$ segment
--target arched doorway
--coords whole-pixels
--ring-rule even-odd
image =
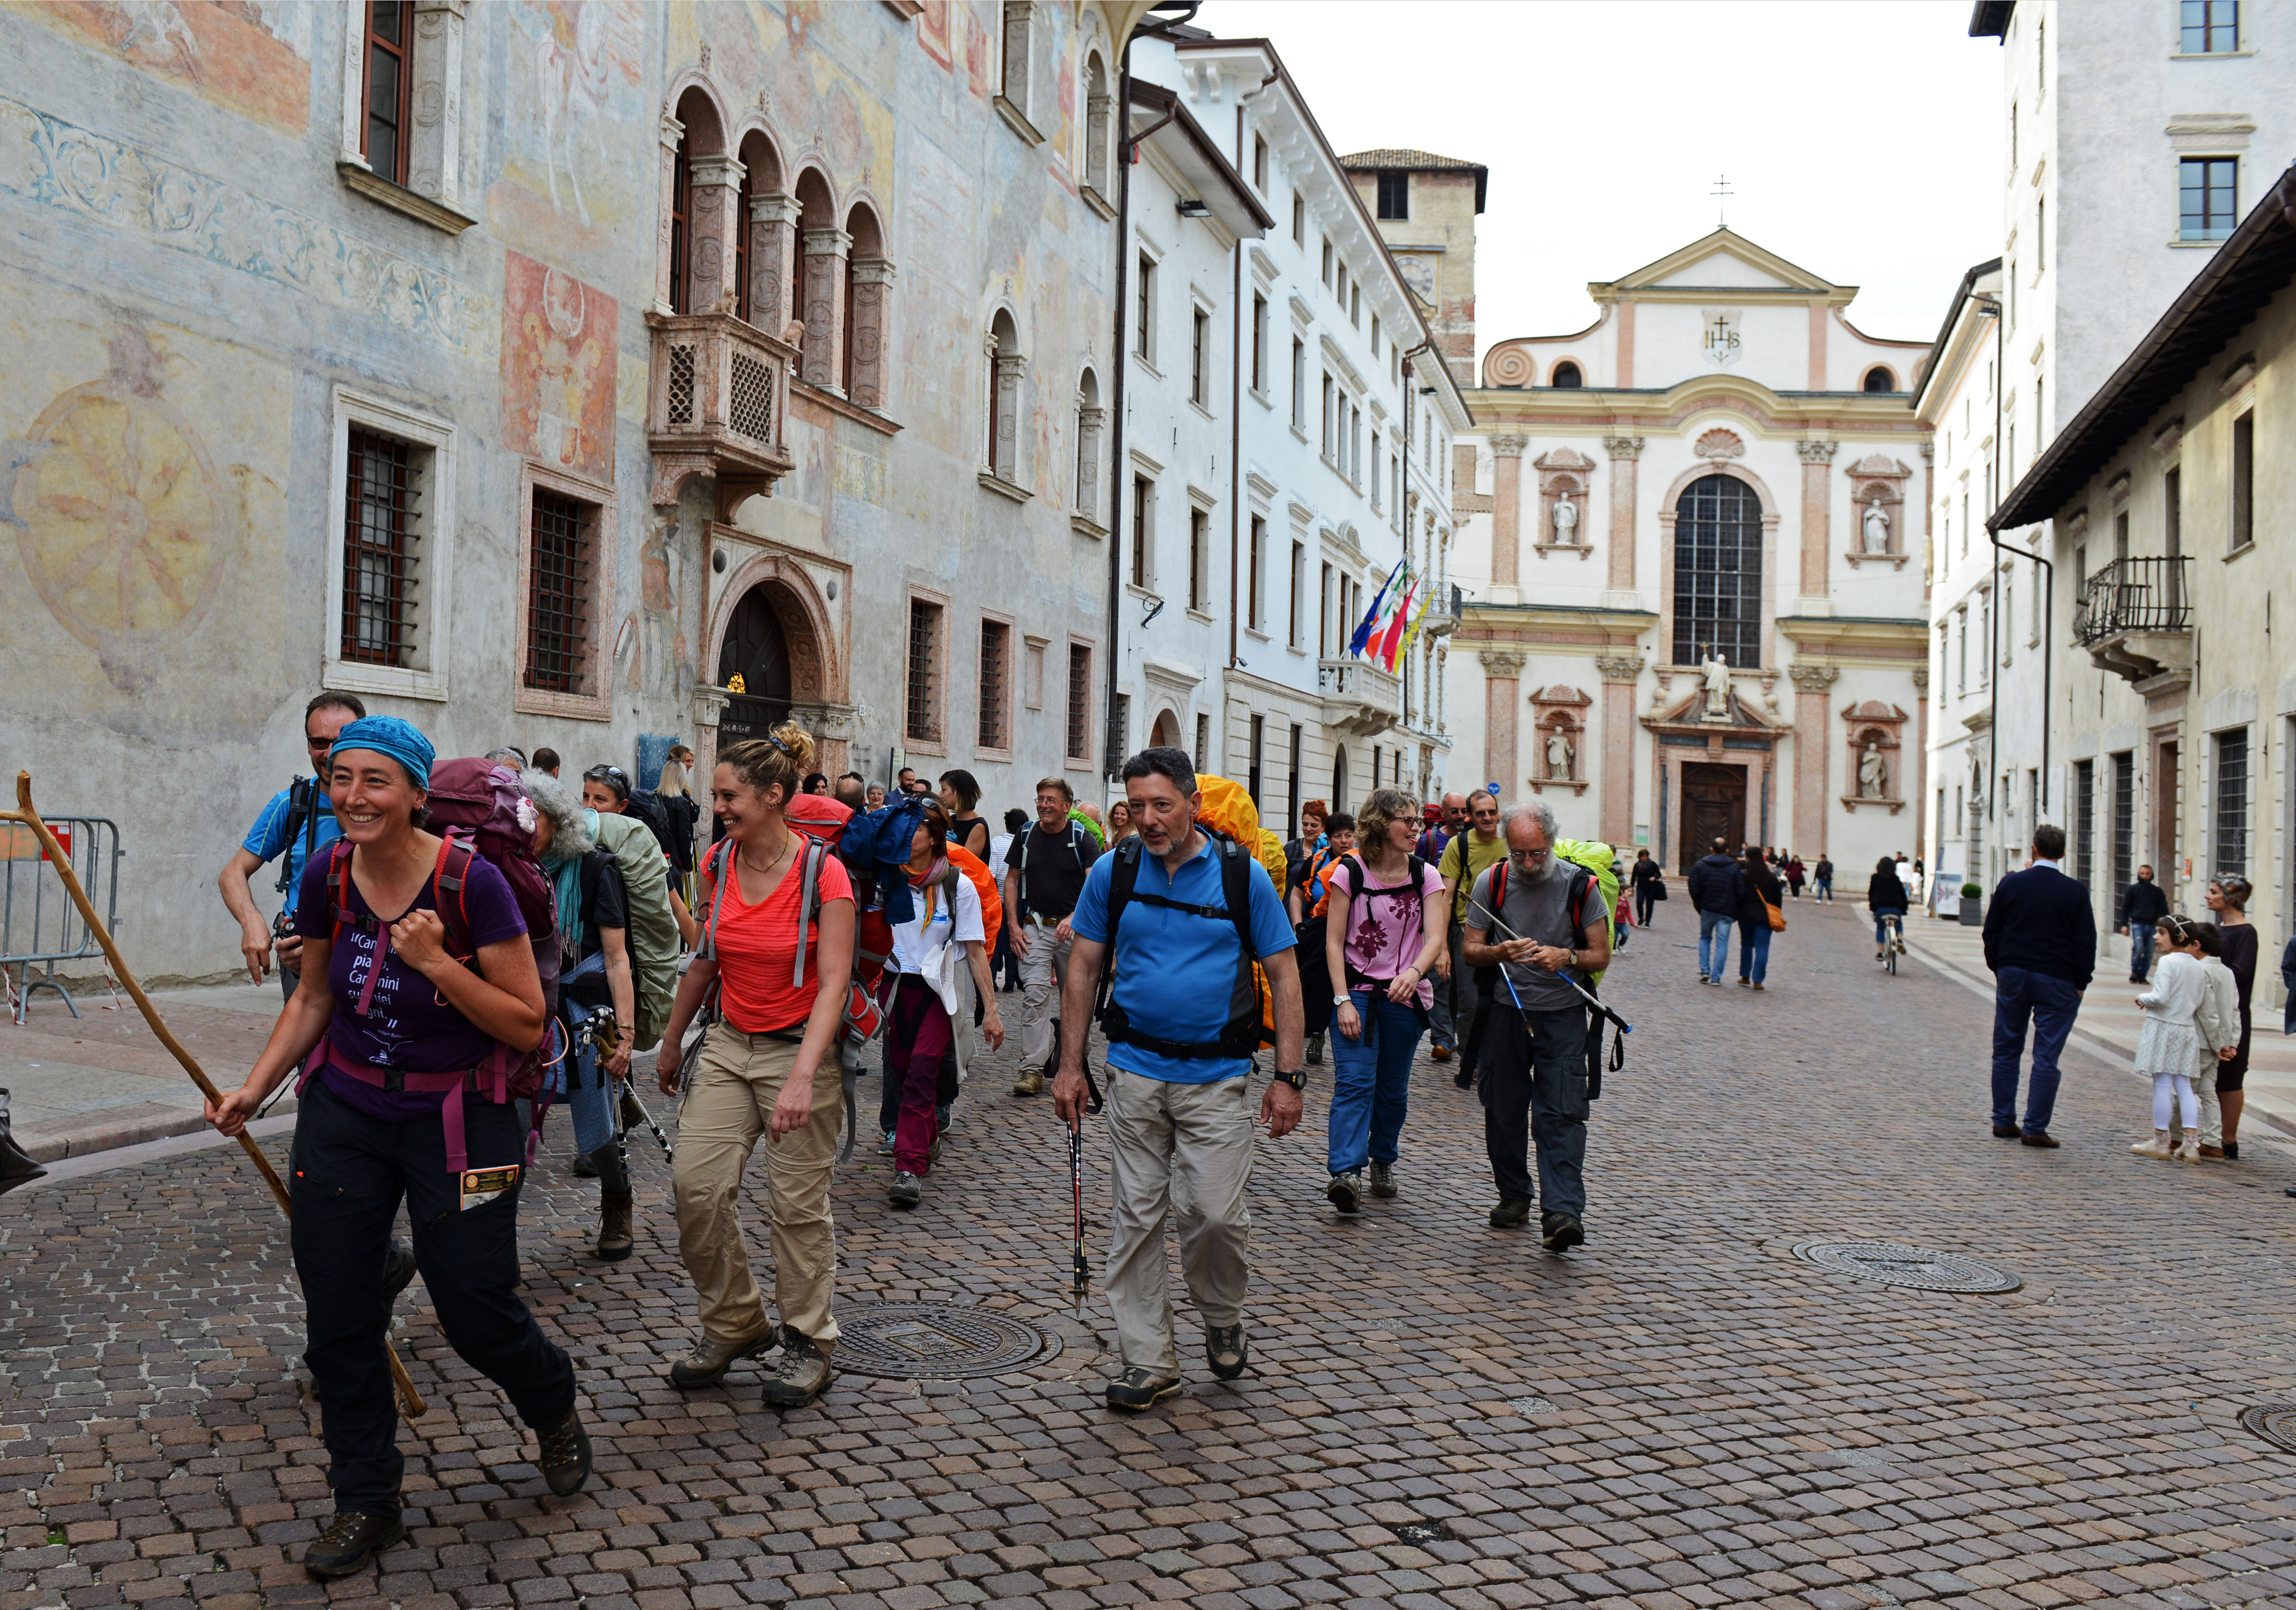
[[[1337,813],[1348,811],[1349,756],[1343,745],[1335,748],[1334,767],[1330,804],[1332,812]]]
[[[1754,487],[1734,476],[1717,474],[1702,477],[1684,490],[1677,501],[1675,519],[1673,662],[1685,666],[1700,663],[1708,644],[1734,669],[1751,669],[1761,666],[1763,519],[1762,501]]]
[[[718,687],[732,687],[734,675],[742,677],[743,691],[734,696],[718,721],[720,744],[765,736],[775,726],[790,719],[792,695],[790,650],[780,616],[770,597],[767,584],[751,585],[736,604],[727,624],[716,678]]]

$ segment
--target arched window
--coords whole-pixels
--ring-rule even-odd
[[[887,257],[882,228],[873,208],[865,202],[855,203],[845,225],[849,241],[846,279],[847,296],[846,332],[843,357],[843,383],[849,398],[862,406],[875,409],[884,406],[887,381],[884,356],[888,341],[892,265]]]
[[[1557,364],[1552,372],[1550,386],[1554,388],[1580,388],[1583,385],[1582,371],[1575,362],[1565,361]]]
[[[794,205],[783,192],[783,168],[766,135],[753,128],[742,140],[739,152],[743,169],[735,219],[737,317],[778,338],[787,319],[788,281],[794,266]]]
[[[739,249],[728,227],[740,183],[727,152],[725,127],[716,105],[703,89],[694,86],[681,94],[675,114],[681,131],[671,159],[667,202],[671,221],[669,256],[662,293],[673,312],[684,314],[712,312],[725,290],[724,277]]]
[[[1887,366],[1876,365],[1867,371],[1864,378],[1862,388],[1866,393],[1894,393],[1898,389],[1895,378]]]
[[[682,135],[673,155],[669,207],[670,229],[668,300],[674,313],[690,312],[690,280],[688,264],[691,253],[690,176],[689,144]]]
[[[1344,746],[1336,746],[1330,805],[1333,812],[1344,812],[1348,810],[1349,766],[1347,751]]]
[[[1695,480],[1678,498],[1675,517],[1673,661],[1678,665],[1698,665],[1710,644],[1730,666],[1747,670],[1761,665],[1763,511],[1754,488],[1734,477],[1717,474]]]
[[[1097,51],[1087,55],[1086,66],[1086,142],[1084,182],[1104,198],[1113,187],[1111,177],[1111,135],[1113,119],[1113,102],[1104,63]]]
[[[1101,511],[1100,470],[1101,439],[1104,416],[1095,374],[1088,368],[1083,372],[1078,387],[1076,426],[1077,460],[1075,477],[1075,511],[1097,524],[1103,523]]]
[[[802,376],[807,382],[824,389],[840,390],[849,238],[838,225],[836,206],[826,180],[817,169],[808,168],[798,179],[795,196],[800,208],[801,289],[799,315],[805,325],[802,339]]]
[[[988,344],[987,467],[996,478],[1017,485],[1020,478],[1017,462],[1020,386],[1022,364],[1016,328],[1010,313],[1000,309],[993,321]]]

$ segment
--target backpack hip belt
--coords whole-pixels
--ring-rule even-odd
[[[460,1174],[468,1169],[464,1103],[469,1091],[490,1075],[494,1104],[507,1105],[510,1099],[507,1082],[516,1054],[497,1042],[485,1062],[469,1069],[432,1071],[378,1067],[347,1057],[324,1034],[296,1081],[299,1101],[310,1081],[324,1067],[332,1067],[365,1083],[390,1092],[436,1093],[455,1096],[452,1100],[442,1099],[439,1109],[448,1173]],[[548,1100],[546,1094],[538,1094],[524,1159],[531,1165]]]

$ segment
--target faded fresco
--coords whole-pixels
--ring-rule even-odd
[[[503,441],[506,449],[602,484],[613,481],[619,307],[614,298],[570,275],[510,250],[505,255],[502,374]]]
[[[624,677],[631,691],[652,691],[676,700],[697,682],[697,670],[686,621],[693,567],[685,545],[678,540],[676,522],[654,519],[639,551],[639,607],[627,615],[617,633],[616,656],[627,656]]]
[[[630,231],[651,241],[659,147],[624,137],[632,127],[652,128],[654,113],[644,89],[644,12],[636,0],[495,0],[509,37],[501,180],[489,190],[489,209],[513,237],[604,253],[627,243]]]
[[[289,134],[304,133],[309,119],[310,62],[314,6],[300,0],[37,0],[8,5],[8,9],[87,40],[149,74],[182,85],[221,107]]]

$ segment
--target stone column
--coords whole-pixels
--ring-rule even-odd
[[[1830,764],[1830,687],[1841,674],[1835,666],[1799,663],[1789,666],[1788,674],[1795,688],[1794,743],[1795,747],[1794,817],[1791,843],[1808,841],[1813,829],[1819,830],[1816,842],[1821,852],[1828,851],[1830,840],[1830,812],[1827,795]]]
[[[1919,449],[1923,463],[1923,579],[1924,601],[1929,599],[1935,581],[1934,552],[1933,549],[1935,503],[1933,483],[1935,449],[1932,442],[1923,441]]]
[[[753,196],[750,200],[750,323],[767,334],[781,339],[788,322],[798,316],[791,295],[796,274],[797,224],[802,208],[791,195]]]
[[[690,313],[717,312],[734,288],[732,279],[736,244],[733,231],[739,226],[739,191],[743,168],[738,159],[722,155],[688,159],[688,205]]]
[[[693,712],[695,727],[696,775],[708,776],[714,773],[716,747],[720,719],[730,702],[730,695],[718,688],[705,683],[697,685],[693,691]]]
[[[452,208],[462,208],[460,163],[463,108],[463,39],[467,0],[415,0],[411,94],[413,127],[409,141],[408,188]]]
[[[805,325],[802,349],[802,376],[808,383],[839,396],[845,395],[839,380],[843,342],[846,260],[852,237],[841,229],[803,230],[801,314]]]
[[[1107,409],[1100,407],[1080,407],[1078,413],[1078,429],[1076,511],[1095,523],[1113,528],[1113,520],[1106,517],[1102,506],[1101,462]],[[1272,556],[1263,554],[1263,563],[1273,564]]]
[[[1521,459],[1529,440],[1522,435],[1501,434],[1489,437],[1495,459],[1495,485],[1492,546],[1492,581],[1495,585],[1515,587],[1519,582],[1519,537]]]
[[[1021,396],[1026,359],[1016,354],[994,356],[994,399],[996,439],[995,470],[1000,477],[1016,486],[1024,485],[1027,478],[1019,461]]]
[[[1622,852],[1631,840],[1634,817],[1634,744],[1636,686],[1644,661],[1639,654],[1597,655],[1595,664],[1603,681],[1603,757],[1600,782],[1602,792],[1600,822],[1603,839]]]
[[[1527,656],[1518,650],[1486,649],[1480,653],[1486,678],[1485,778],[1478,780],[1497,780],[1503,805],[1513,801],[1517,786],[1520,678]]]
[[[1644,443],[1642,437],[1606,437],[1603,444],[1614,466],[1611,490],[1608,586],[1614,593],[1632,593],[1636,586],[1638,484],[1638,460]]]
[[[884,353],[889,335],[890,287],[896,276],[895,265],[885,258],[865,258],[853,263],[852,305],[848,315],[852,323],[852,353],[851,400],[866,409],[883,408],[888,384]]]
[[[1912,781],[1910,789],[1904,786],[1905,765],[1901,757],[1901,792],[1915,812],[1914,854],[1935,872],[1937,865],[1933,854],[1924,849],[1929,812],[1926,775],[1926,745],[1929,720],[1927,689],[1931,679],[1927,663],[1914,667],[1911,673],[1916,693],[1916,740],[1913,747]],[[1917,898],[1926,901],[1926,891],[1917,891]]]
[[[684,138],[684,125],[673,116],[664,113],[658,127],[660,151],[657,264],[656,312],[666,315],[675,313],[671,245],[676,176],[676,152]]]
[[[1802,507],[1800,525],[1800,568],[1801,614],[1830,614],[1830,464],[1840,445],[1835,440],[1815,440],[1797,443],[1797,451],[1802,463]]]

